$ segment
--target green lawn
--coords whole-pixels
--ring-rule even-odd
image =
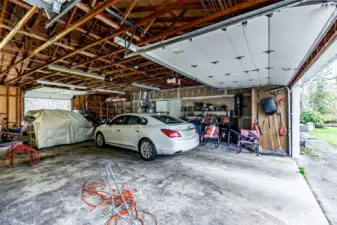
[[[337,147],[337,127],[328,127],[324,128],[316,128],[314,132],[311,134],[313,134],[317,137],[322,139],[336,147]]]

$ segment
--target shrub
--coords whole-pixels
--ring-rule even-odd
[[[314,123],[316,127],[323,127],[324,125],[323,126],[324,121],[321,114],[318,112],[311,112],[307,111],[309,112],[301,112],[300,119],[300,123],[302,124],[306,124],[310,122]]]
[[[325,124],[330,123],[337,123],[337,119],[328,119],[324,120],[324,122]]]

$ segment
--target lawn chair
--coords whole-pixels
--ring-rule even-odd
[[[256,153],[258,157],[259,153],[259,132],[256,130],[249,130],[241,129],[240,132],[238,139],[237,146],[241,149],[237,152],[240,153],[241,153],[243,149],[243,148],[247,148],[248,150]]]

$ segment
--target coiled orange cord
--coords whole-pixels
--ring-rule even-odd
[[[82,187],[82,195],[81,200],[91,207],[90,212],[94,211],[98,206],[109,205],[103,209],[100,216],[107,216],[112,211],[110,211],[112,203],[109,192],[105,190],[107,186],[104,182],[104,179],[99,178],[95,180],[90,180],[85,183]],[[143,225],[145,225],[144,221],[139,217],[139,213],[143,213],[149,215],[153,218],[155,225],[158,225],[158,221],[156,216],[152,213],[147,211],[137,209],[136,202],[132,191],[128,188],[126,183],[119,183],[122,188],[122,194],[128,206],[129,211],[134,215],[135,220],[139,221]],[[121,207],[124,203],[122,198],[117,190],[113,189],[112,191],[113,195],[113,200],[116,208]],[[107,225],[118,225],[118,221],[123,220],[116,214],[112,213],[111,218],[107,221]],[[123,216],[129,214],[125,208],[118,212]],[[88,200],[89,197],[95,199],[99,199],[95,203]]]

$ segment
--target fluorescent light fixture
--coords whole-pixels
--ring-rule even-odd
[[[57,86],[63,87],[67,87],[71,89],[89,89],[85,86],[83,86],[73,85],[67,84],[55,82],[46,81],[42,80],[38,80],[37,83],[42,84]]]
[[[134,52],[138,52],[137,51],[139,47],[132,43],[131,42],[129,46],[129,43],[129,41],[127,41],[124,39],[118,36],[117,35],[114,39],[114,42],[119,45],[125,48],[126,48],[128,45],[130,50]]]
[[[75,69],[71,69],[64,67],[52,64],[51,64],[47,66],[49,67],[48,68],[52,70],[61,72],[68,73],[81,76],[89,77],[103,80],[105,79],[104,75],[100,75],[96,73],[85,72],[85,71]]]
[[[95,91],[102,92],[112,93],[121,94],[125,94],[125,92],[116,91],[103,89],[94,89]]]
[[[33,92],[45,93],[56,94],[62,94],[79,95],[83,95],[87,94],[87,91],[72,90],[68,89],[59,88],[43,86],[43,87],[36,88],[32,90],[28,91],[28,92],[32,93]]]
[[[133,81],[132,86],[139,87],[141,88],[154,90],[158,91],[161,89],[159,88],[143,84],[137,83],[138,82],[134,82]]]

